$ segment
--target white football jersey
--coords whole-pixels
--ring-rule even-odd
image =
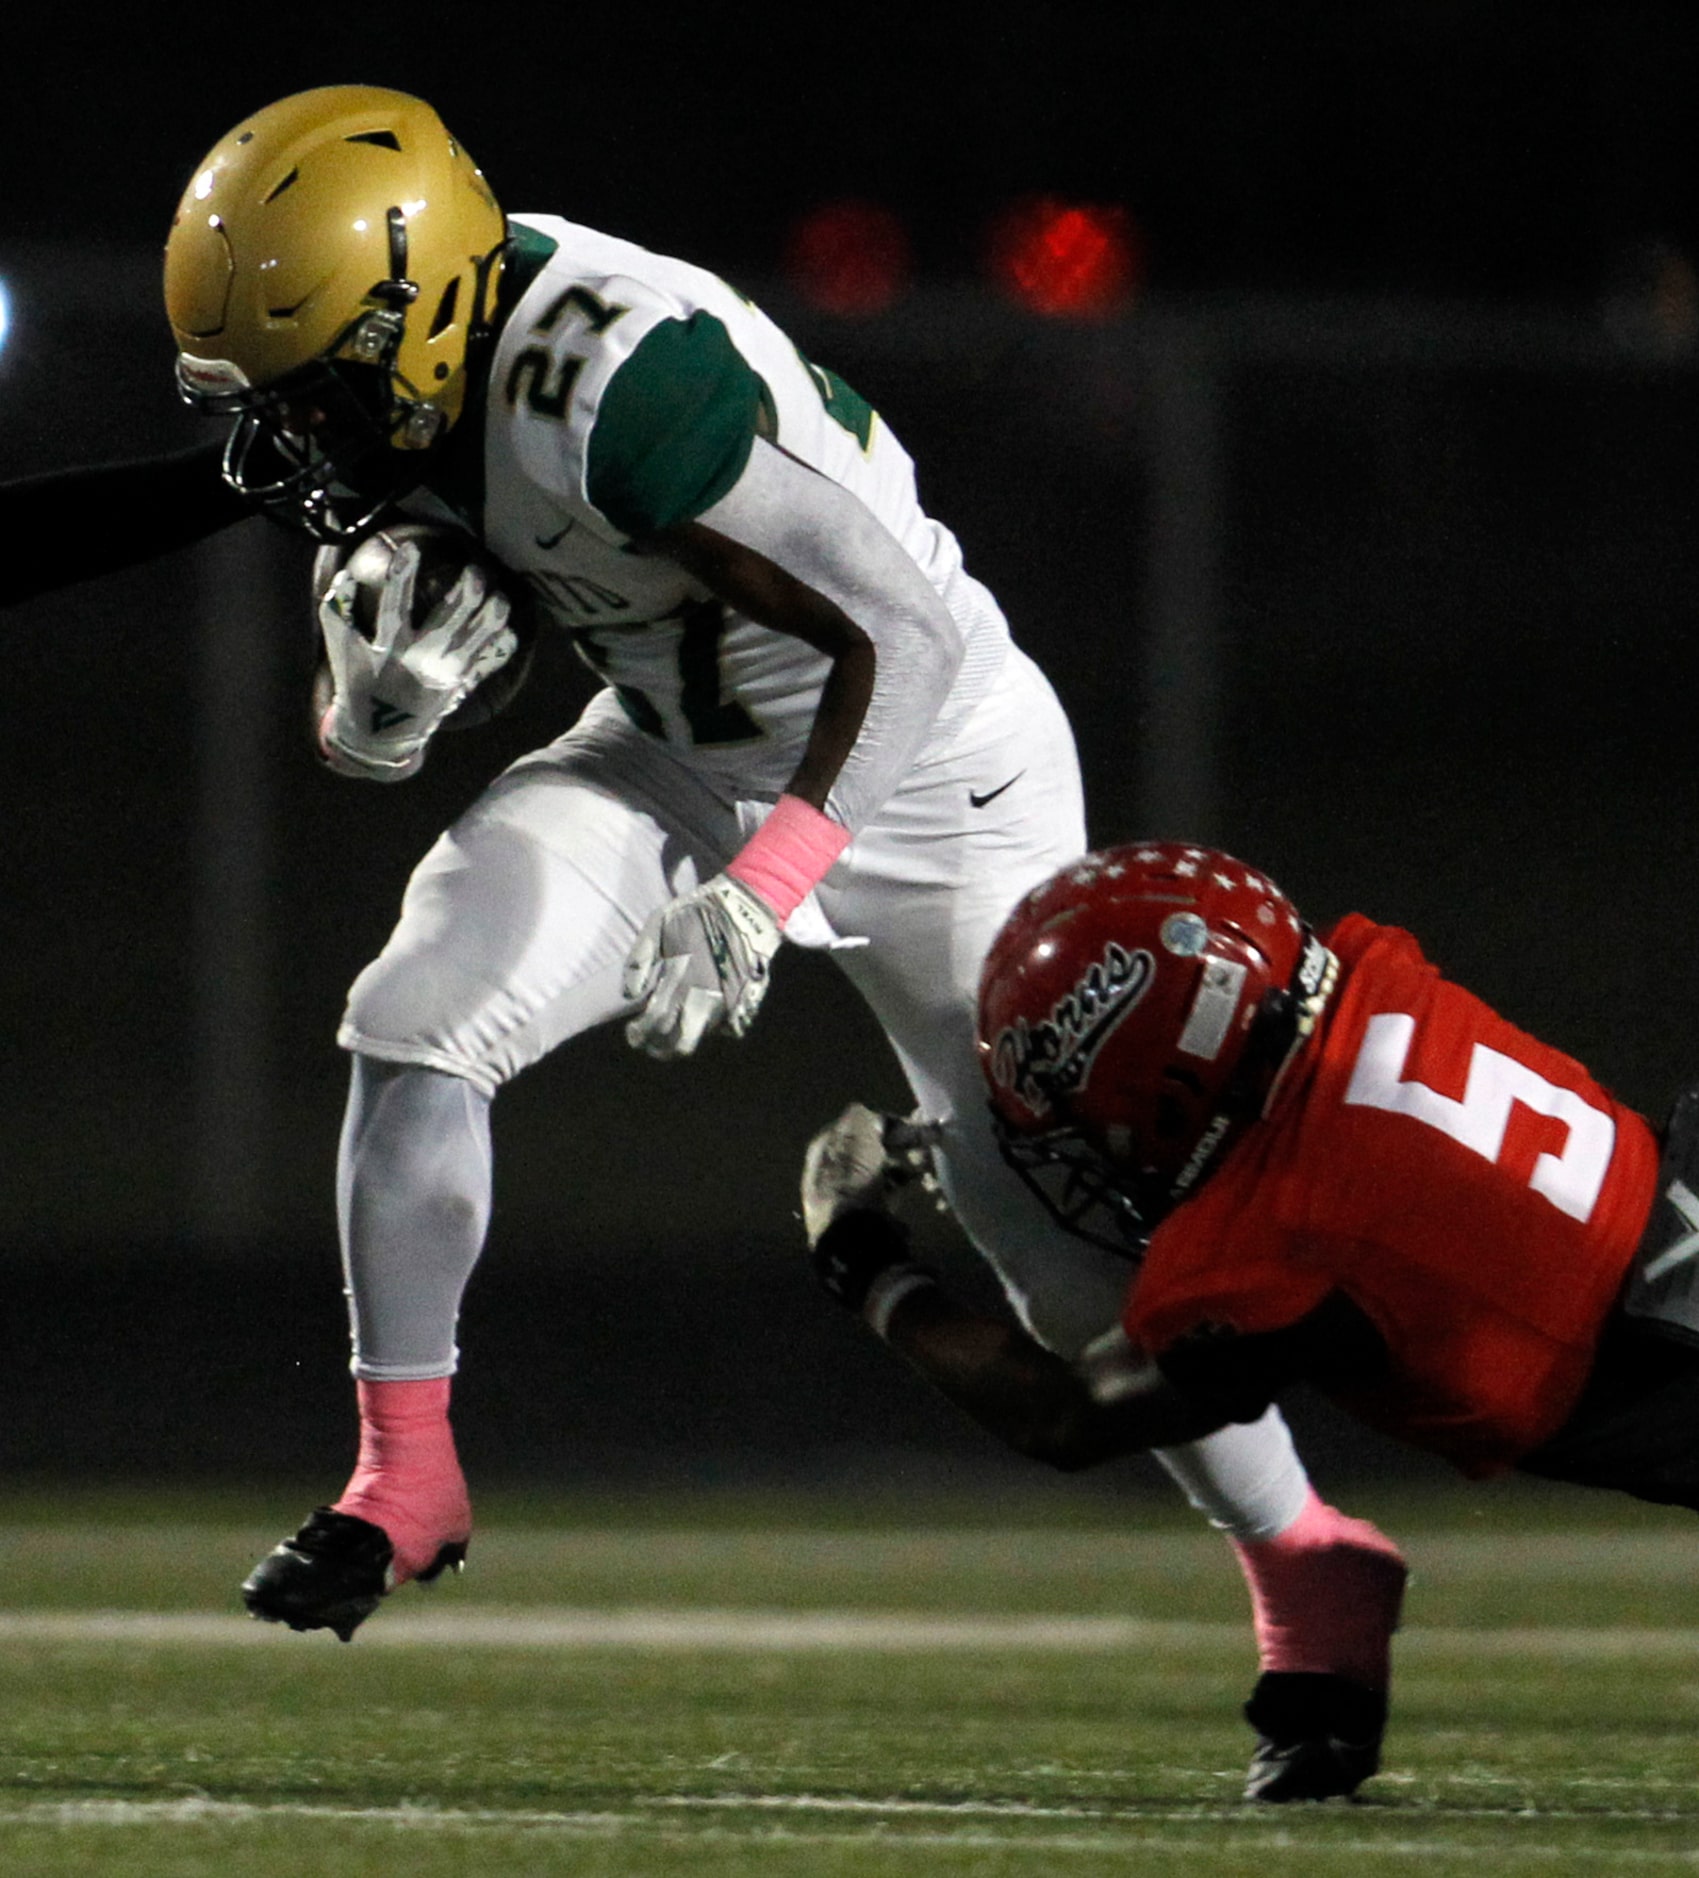
[[[615,691],[631,719],[694,765],[737,778],[742,787],[777,793],[796,768],[830,662],[802,641],[760,626],[727,607],[673,561],[635,549],[633,540],[703,513],[735,484],[759,435],[856,494],[900,542],[951,609],[968,645],[962,669],[941,715],[941,730],[963,721],[995,676],[1007,646],[1007,626],[991,595],[963,572],[957,540],[919,506],[912,460],[870,406],[831,372],[811,363],[761,310],[709,271],[555,216],[511,218],[513,240],[501,297],[509,309],[495,348],[482,415],[483,458],[443,490],[503,563],[523,577],[549,617],[571,631],[581,654]]]

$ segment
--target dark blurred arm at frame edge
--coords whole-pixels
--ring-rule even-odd
[[[223,438],[191,449],[56,471],[0,483],[0,535],[7,547],[0,564],[0,605],[16,605],[41,595],[145,563],[193,544],[255,513],[254,508],[225,484],[221,474]]]

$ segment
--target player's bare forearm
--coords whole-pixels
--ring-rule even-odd
[[[1220,1428],[1230,1418],[1219,1398],[1183,1394],[1119,1332],[1097,1339],[1076,1364],[1046,1349],[1010,1318],[978,1310],[952,1297],[928,1268],[913,1261],[911,1229],[890,1210],[893,1200],[910,1181],[929,1178],[930,1130],[854,1103],[810,1142],[801,1181],[802,1214],[813,1272],[827,1293],[881,1336],[939,1391],[1011,1448],[1067,1472],[1128,1452],[1181,1445]]]
[[[835,604],[757,552],[699,523],[687,523],[667,531],[650,545],[669,556],[740,613],[776,631],[801,639],[833,659],[806,749],[786,791],[822,809],[828,793],[860,731],[873,690],[878,661],[872,641]]]
[[[1112,1400],[1100,1400],[1082,1370],[1044,1348],[1018,1327],[966,1308],[937,1286],[928,1284],[899,1300],[884,1330],[891,1345],[974,1420],[1021,1453],[1065,1471],[1075,1471],[1125,1453],[1185,1444],[1222,1426],[1221,1414],[1178,1393],[1149,1361],[1140,1361],[1118,1374]]]
[[[834,656],[834,665],[825,683],[802,760],[787,786],[788,791],[823,811],[829,793],[859,733],[873,689],[877,655],[871,642],[857,632],[855,639]]]

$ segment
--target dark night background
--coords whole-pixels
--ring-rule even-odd
[[[877,403],[919,461],[923,499],[956,533],[1076,716],[1096,840],[1156,831],[1211,838],[1270,868],[1318,921],[1353,907],[1415,928],[1439,962],[1656,1114],[1699,1066],[1693,724],[1699,209],[1699,22],[1684,5],[1408,5],[1029,7],[1008,25],[977,9],[439,7],[138,10],[122,23],[38,7],[2,28],[8,101],[0,254],[12,325],[0,366],[0,476],[197,438],[173,396],[157,256],[179,189],[208,145],[255,107],[315,83],[386,83],[430,97],[512,209],[558,211],[714,265]],[[563,728],[583,684],[554,649],[508,720],[442,746],[406,790],[364,791],[315,770],[296,681],[311,651],[301,549],[257,522],[204,549],[22,606],[10,614],[0,984],[7,1010],[0,1204],[0,1473],[302,1479],[333,1490],[349,1457],[348,1389],[330,1193],[344,1066],[331,1040],[345,983],[382,940],[412,861],[500,762]],[[522,1080],[497,1105],[497,1223],[469,1300],[458,1424],[475,1480],[980,1480],[985,1447],[811,1292],[791,1212],[802,1144],[846,1099],[903,1100],[874,1028],[821,961],[789,954],[754,1035],[679,1067],[637,1061],[616,1037],[589,1039]],[[1107,315],[1049,319],[1022,307],[986,269],[989,233],[1010,204],[1037,194],[1122,210],[1144,257],[1137,291]],[[877,316],[821,311],[786,264],[800,217],[844,197],[893,211],[911,246],[906,284]],[[1323,1483],[1390,1460],[1300,1410]]]

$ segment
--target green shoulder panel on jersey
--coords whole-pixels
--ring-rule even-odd
[[[731,488],[745,467],[768,400],[766,385],[735,346],[723,322],[700,310],[687,318],[665,320],[651,329],[613,375],[602,394],[587,451],[585,477],[588,500],[623,533],[638,538],[700,515]]]

